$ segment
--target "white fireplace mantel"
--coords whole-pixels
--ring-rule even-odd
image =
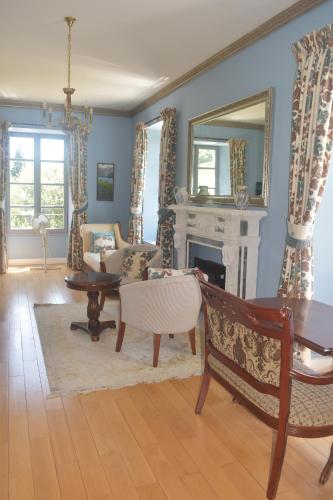
[[[172,205],[168,207],[175,212],[176,216],[174,240],[174,246],[177,258],[177,268],[188,267],[189,245],[194,243],[209,247],[220,249],[222,253],[222,262],[226,267],[226,291],[247,299],[256,298],[256,289],[258,262],[258,250],[260,242],[259,228],[260,220],[266,216],[267,212],[263,210],[241,210],[211,206]]]

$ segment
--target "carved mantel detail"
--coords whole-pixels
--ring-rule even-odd
[[[256,288],[258,261],[258,250],[260,242],[259,226],[261,219],[268,214],[263,210],[240,210],[210,206],[172,205],[170,207],[176,214],[174,241],[175,254],[178,268],[185,268],[188,264],[189,244],[194,243],[220,249],[222,254],[222,262],[226,267],[226,291],[247,299],[256,297]]]

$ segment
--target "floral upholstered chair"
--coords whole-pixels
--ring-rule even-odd
[[[195,411],[201,413],[207,394],[211,376],[221,383],[232,395],[260,419],[273,429],[273,444],[270,473],[267,490],[267,498],[271,499],[275,498],[282,468],[288,435],[310,438],[333,435],[333,372],[321,375],[315,373],[293,360],[293,323],[291,310],[287,308],[271,309],[256,306],[234,296],[200,279],[200,285],[203,297],[205,320],[205,367],[200,391]],[[333,467],[333,445],[330,456],[320,478],[320,483],[325,484]]]

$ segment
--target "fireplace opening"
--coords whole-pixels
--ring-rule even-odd
[[[208,282],[209,282],[225,290],[226,267],[222,264],[216,263],[216,262],[198,257],[194,257],[194,267],[198,267],[202,272],[208,276]]]

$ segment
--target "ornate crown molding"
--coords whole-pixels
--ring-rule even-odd
[[[327,0],[300,0],[266,21],[253,30],[204,61],[164,87],[156,93],[131,110],[133,116],[135,115],[174,91],[207,70],[215,66],[219,63],[264,37],[295,18],[318,5],[325,2]]]
[[[43,104],[42,102],[10,99],[0,99],[0,107],[17,107],[21,108],[42,109]],[[126,111],[109,108],[99,107],[94,107],[94,115],[110,115],[115,116],[128,117],[132,116],[131,111]],[[64,107],[63,104],[55,104],[50,103],[50,105],[54,111],[63,111]],[[74,105],[73,109],[74,112],[81,112],[83,113],[85,109],[84,106]]]

